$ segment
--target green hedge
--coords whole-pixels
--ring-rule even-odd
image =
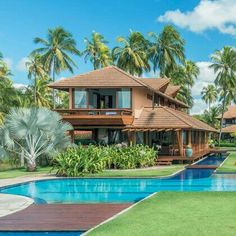
[[[54,159],[54,167],[57,171],[57,176],[66,176],[71,177],[82,176],[89,173],[97,173],[101,172],[106,169],[129,169],[145,167],[154,165],[157,157],[156,152],[154,149],[147,146],[139,145],[135,145],[126,147],[110,146],[98,146],[90,145],[86,147],[80,145],[76,147],[69,148],[65,151],[57,155]]]

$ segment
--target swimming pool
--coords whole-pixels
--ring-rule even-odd
[[[236,177],[230,177],[226,175],[212,175],[214,170],[212,169],[187,169],[174,176],[166,178],[134,178],[136,179],[123,178],[69,178],[35,181],[2,188],[0,190],[1,193],[15,194],[30,197],[38,204],[54,204],[58,203],[62,204],[75,203],[108,203],[135,202],[146,197],[154,192],[163,191],[236,191]],[[220,156],[210,156],[203,160],[206,166],[208,159],[212,164],[213,158],[220,163],[225,159]]]

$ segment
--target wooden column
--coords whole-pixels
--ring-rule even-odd
[[[69,132],[71,137],[71,143],[74,143],[74,130],[70,130]]]
[[[132,131],[128,131],[128,139],[129,145],[135,145],[136,143],[136,132]]]
[[[179,148],[180,156],[183,157],[184,157],[183,142],[182,130],[178,131],[176,131],[177,133],[177,139]]]
[[[73,89],[71,88],[69,88],[69,109],[73,109]]]
[[[188,133],[188,145],[191,146],[192,146],[192,137],[191,130],[189,130]]]

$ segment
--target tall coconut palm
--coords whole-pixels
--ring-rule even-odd
[[[207,86],[203,87],[203,89],[201,93],[202,97],[202,98],[206,103],[207,105],[208,103],[208,111],[210,111],[211,105],[212,103],[216,102],[218,95],[218,94],[217,90],[215,86],[211,84],[210,84]]]
[[[114,62],[116,62],[117,66],[124,70],[133,75],[139,75],[139,76],[145,71],[150,71],[150,67],[149,65],[147,52],[149,44],[148,42],[140,32],[136,32],[130,31],[130,35],[126,38],[122,37],[118,37],[117,40],[121,45],[114,48],[112,52]]]
[[[192,87],[193,87],[195,80],[198,76],[200,72],[199,68],[196,64],[195,62],[189,60],[185,60],[183,64],[184,71],[185,77],[185,82],[189,89]]]
[[[223,114],[224,114],[227,103],[230,103],[232,98],[234,97],[235,92],[234,92],[236,84],[236,51],[231,47],[226,46],[221,50],[217,50],[214,55],[213,54],[211,58],[213,62],[210,66],[210,68],[213,68],[216,75],[215,83],[218,88],[219,88],[220,92],[220,98],[222,102],[221,120],[220,125],[219,143],[220,145],[221,138],[221,134],[223,122]]]
[[[48,83],[51,81],[46,77],[44,77],[36,80],[36,84],[33,86],[29,86],[29,94],[31,90],[32,91],[36,92],[36,99],[35,103],[37,107],[46,107],[50,108],[52,104],[51,90],[48,86]]]
[[[179,61],[180,62],[184,62],[185,57],[184,50],[185,41],[182,39],[180,35],[173,26],[167,25],[159,35],[153,32],[150,32],[149,35],[151,37],[152,41],[149,50],[149,57],[151,61],[153,64],[153,68],[154,72],[159,69],[160,70],[160,74],[163,78],[165,76],[169,77],[170,73],[173,72]]]
[[[61,27],[56,27],[56,28],[48,30],[47,38],[45,39],[36,37],[33,41],[37,44],[41,44],[43,46],[33,51],[33,55],[35,53],[41,54],[41,60],[43,65],[45,69],[55,82],[55,76],[61,73],[61,71],[68,70],[73,74],[73,66],[76,67],[76,64],[69,55],[80,55],[79,51],[76,47],[76,43],[72,35]],[[53,89],[53,106],[55,109],[55,92]]]
[[[10,79],[8,78],[12,75],[10,70],[5,62],[0,58],[0,78],[1,80],[8,79]]]
[[[179,91],[176,97],[179,100],[185,103],[191,108],[193,105],[193,98],[191,92],[190,86],[188,80],[188,76],[186,75],[186,71],[183,65],[180,65],[176,66],[175,70],[170,73],[169,75],[171,79],[171,83],[174,85],[179,85],[180,87]]]
[[[32,77],[34,80],[34,100],[35,106],[37,103],[37,79],[41,79],[46,77],[46,73],[44,69],[43,65],[41,61],[41,56],[38,54],[31,54],[29,57],[29,61],[26,62],[26,66],[28,70],[28,77],[31,81]]]
[[[112,64],[112,62],[111,53],[109,48],[106,44],[108,43],[101,34],[98,33],[93,31],[91,40],[90,40],[87,38],[85,38],[86,49],[85,49],[83,53],[85,56],[85,61],[86,63],[89,59],[93,66],[94,70],[99,68],[108,66]]]
[[[28,170],[33,172],[36,168],[36,160],[39,156],[44,155],[52,155],[56,152],[62,150],[70,145],[70,139],[65,133],[72,128],[70,124],[62,122],[62,117],[57,113],[49,110],[45,108],[33,108],[29,109],[23,108],[16,109],[12,109],[7,116],[3,126],[0,127],[0,156],[7,156],[7,153],[12,152],[20,155],[23,152],[28,164]]]

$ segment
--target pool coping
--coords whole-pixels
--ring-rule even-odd
[[[0,214],[0,219],[3,217],[10,215],[25,209],[31,205],[34,204],[34,200],[32,198],[20,195],[12,194],[0,193],[0,202],[3,201],[4,209],[3,208],[3,213]],[[2,211],[0,206],[0,212]],[[6,206],[5,204],[7,203],[8,205]]]

